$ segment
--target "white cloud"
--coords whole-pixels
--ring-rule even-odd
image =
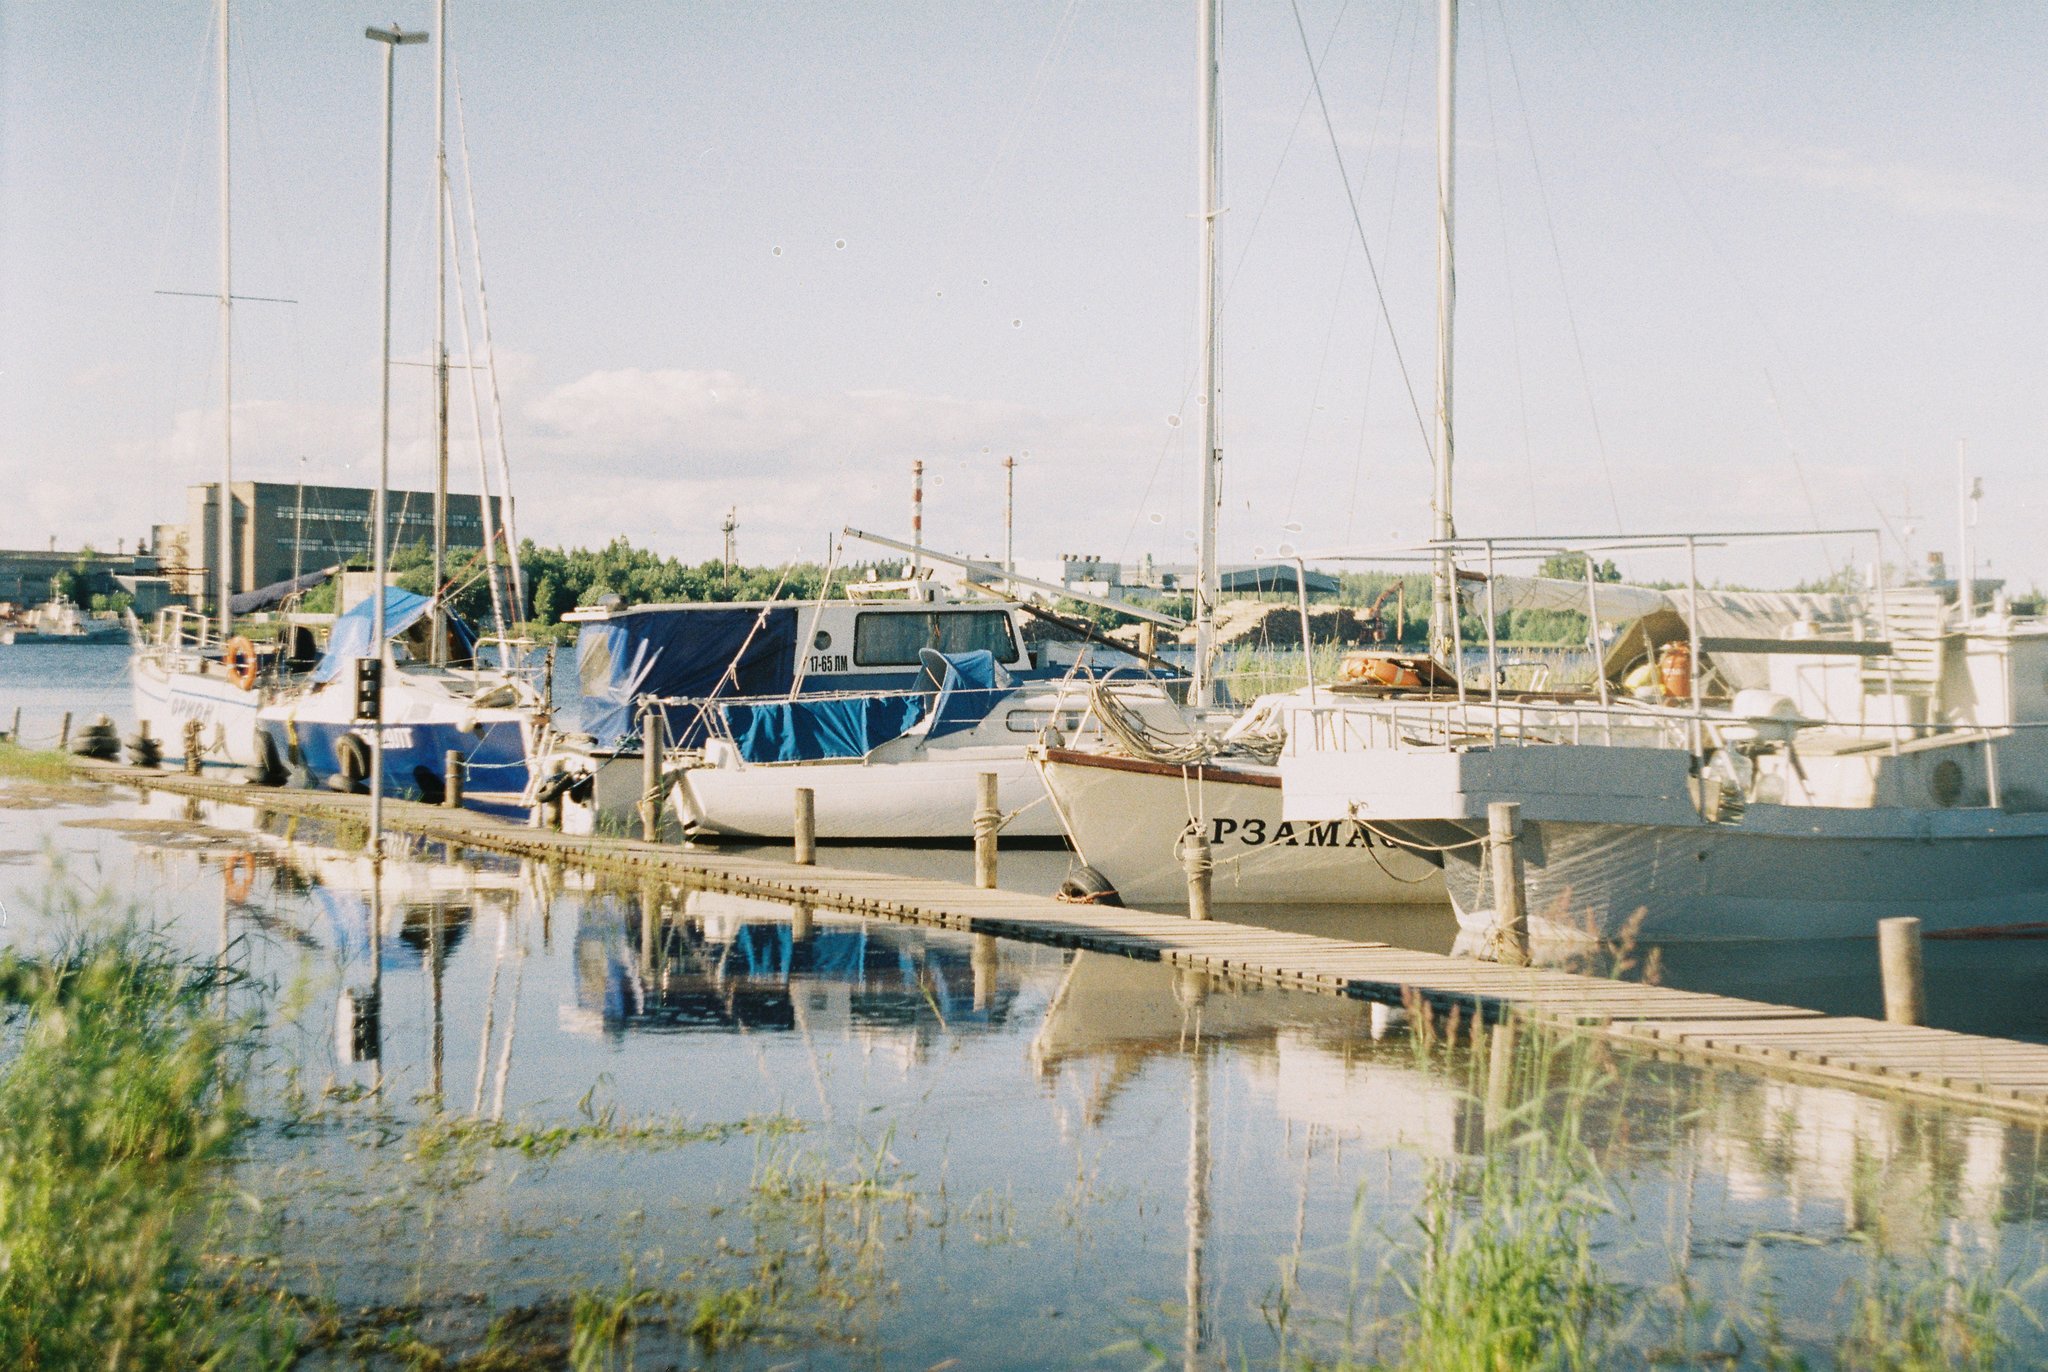
[[[1967,216],[2038,222],[2048,218],[2048,195],[2002,178],[1977,172],[1923,166],[1899,160],[1869,160],[1843,149],[1814,146],[1760,147],[1725,142],[1709,159],[1710,166],[1758,179],[1782,181],[1864,197],[1906,213],[1930,217]]]

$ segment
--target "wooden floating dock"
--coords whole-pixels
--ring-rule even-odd
[[[1418,1000],[1439,1010],[1496,1019],[1512,1015],[1584,1032],[1653,1053],[2048,1123],[2048,1047],[1554,970],[1481,962],[1357,941],[1114,907],[1092,906],[920,877],[796,865],[770,859],[608,837],[572,836],[506,823],[472,812],[387,800],[386,828],[431,841],[965,932],[1157,961],[1226,980],[1397,1004]],[[284,814],[331,819],[367,819],[368,797],[248,786],[107,763],[80,763],[80,770],[106,780]]]

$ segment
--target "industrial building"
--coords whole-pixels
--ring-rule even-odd
[[[373,489],[240,481],[232,485],[234,562],[230,590],[241,593],[335,564],[370,562]],[[187,525],[158,525],[156,548],[167,574],[182,593],[194,598],[211,597],[219,529],[219,482],[189,486]],[[431,546],[434,535],[434,498],[431,492],[390,491],[387,509],[387,547]],[[482,504],[477,495],[451,493],[448,498],[448,544],[451,566],[458,566],[483,547]],[[502,500],[493,497],[493,519],[502,518]]]

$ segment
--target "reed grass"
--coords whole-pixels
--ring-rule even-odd
[[[1899,1236],[1853,1230],[1844,1237],[1866,1257],[1841,1280],[1832,1302],[1789,1329],[1781,1314],[1780,1273],[1764,1255],[1772,1235],[1756,1234],[1740,1278],[1709,1289],[1690,1280],[1694,1252],[1675,1234],[1648,1240],[1637,1230],[1617,1168],[1627,1168],[1633,1144],[1618,1142],[1641,1116],[1640,1063],[1587,1036],[1517,1021],[1504,1041],[1499,1030],[1471,1032],[1411,1005],[1417,1064],[1460,1083],[1473,1133],[1457,1154],[1423,1158],[1422,1192],[1405,1227],[1375,1228],[1363,1189],[1355,1205],[1351,1238],[1336,1265],[1338,1307],[1304,1310],[1299,1265],[1287,1266],[1265,1310],[1277,1342],[1270,1365],[1285,1368],[1449,1372],[1724,1366],[1876,1372],[1929,1372],[1938,1368],[1988,1369],[2022,1365],[2021,1335],[2044,1332],[2036,1297],[2048,1280],[2048,1267],[1948,1243],[1924,1251]],[[1630,1278],[1660,1260],[1676,1274],[1668,1288]]]
[[[0,1365],[18,1368],[131,1368],[282,1365],[290,1354],[290,1333],[260,1299],[248,1304],[209,1273],[208,1242],[229,1203],[222,1167],[246,1121],[241,1109],[242,1055],[237,1028],[221,1012],[214,969],[187,961],[155,931],[123,923],[70,935],[44,957],[0,954],[0,983],[9,1005],[10,1050],[0,1076]]]

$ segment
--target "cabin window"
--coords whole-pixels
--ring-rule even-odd
[[[917,665],[921,649],[929,647],[948,654],[987,650],[1000,662],[1012,662],[1018,655],[1007,612],[998,610],[933,613],[903,612],[868,612],[856,616],[853,659],[857,667]]]
[[[1019,709],[1006,712],[1005,723],[1007,730],[1014,733],[1037,734],[1053,722],[1053,712],[1047,710]],[[1058,723],[1061,730],[1070,735],[1077,733],[1081,730],[1084,717],[1084,711],[1075,710],[1061,713]]]

